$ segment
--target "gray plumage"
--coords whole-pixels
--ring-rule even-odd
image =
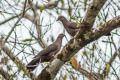
[[[60,20],[63,24],[63,25],[66,30],[71,36],[75,36],[75,34],[79,31],[79,27],[78,27],[76,22],[71,22],[67,20],[64,16],[59,16],[57,20],[58,22]],[[111,34],[110,33],[106,33],[105,36],[110,36]]]
[[[79,32],[79,28],[77,27],[77,23],[68,21],[64,16],[59,16],[57,20],[58,22],[59,20],[63,23],[64,27],[68,33],[72,36],[74,36],[75,35],[78,30]]]
[[[55,57],[53,56],[57,54],[56,53],[60,51],[61,46],[63,37],[64,37],[64,34],[60,34],[57,38],[55,42],[54,42],[46,48],[43,50],[39,52],[40,53],[36,55],[31,62],[27,64],[27,70],[28,68],[31,72],[32,71],[37,67],[39,63],[46,62],[47,62],[53,59]]]

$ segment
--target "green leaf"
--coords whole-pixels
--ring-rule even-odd
[[[84,8],[85,6],[84,11],[86,11],[87,4],[88,0],[84,0]]]
[[[67,79],[67,75],[64,75],[64,76],[63,80],[66,80]]]
[[[103,22],[100,22],[99,26],[103,25]]]
[[[87,56],[87,54],[88,54],[86,50],[85,52],[84,50],[83,55]]]
[[[95,42],[92,46],[92,50],[95,50],[96,48]]]
[[[42,12],[45,8],[46,7],[40,7],[40,12]]]
[[[27,38],[29,39],[24,39],[23,42],[29,42],[33,40],[31,39]]]
[[[77,23],[77,27],[79,27],[81,23]]]
[[[53,36],[50,37],[52,42],[55,41]]]
[[[22,24],[16,24],[16,26],[20,26]]]
[[[77,3],[77,2],[76,0],[73,4],[75,7]]]
[[[99,59],[96,59],[96,63],[100,62],[99,61]]]
[[[110,64],[106,64],[106,74],[107,76],[110,71]]]
[[[19,68],[18,66],[18,72],[22,71],[21,70],[20,66]]]
[[[20,65],[18,61],[17,61],[15,61],[15,62],[18,68]]]
[[[9,72],[11,70],[11,66],[8,65],[7,68]]]
[[[101,20],[100,14],[99,16],[98,14],[98,19]]]
[[[77,18],[75,17],[71,17],[72,20],[77,20]]]
[[[14,78],[16,77],[16,74],[11,74],[11,77]]]
[[[24,70],[23,78],[24,77],[29,73],[29,70]]]
[[[64,0],[61,0],[62,6],[63,8],[64,6]]]
[[[69,11],[69,16],[72,16],[72,9],[69,5],[68,13]]]

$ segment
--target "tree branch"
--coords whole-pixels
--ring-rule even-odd
[[[107,0],[93,0],[92,3],[90,3],[88,7],[87,12],[84,19],[85,22],[90,23],[88,24],[92,27],[96,18],[96,17],[103,6]]]
[[[111,71],[107,71],[107,66],[104,67],[106,68],[104,68],[102,73],[99,74],[99,73],[90,72],[90,73],[87,71],[81,68],[78,70],[76,71],[78,71],[84,75],[90,80],[94,80],[99,79],[100,80],[104,80],[107,75],[108,77],[108,73]],[[108,62],[107,63],[107,64],[112,65],[113,62],[117,56],[120,52],[120,47],[119,49],[115,51],[115,52]],[[110,67],[109,66],[109,68],[110,68]],[[75,69],[75,68],[74,67],[74,69]]]
[[[115,51],[115,52],[111,58],[107,63],[108,64],[111,66],[116,57],[116,56],[120,54],[120,47],[119,49]],[[102,75],[104,75],[103,77],[104,79],[107,75],[108,76],[109,71],[107,71],[107,67],[106,65],[103,71]]]
[[[83,34],[85,34],[90,31],[91,27],[92,28],[97,15],[98,15],[98,14],[100,10],[103,6],[105,4],[106,0],[93,0],[92,3],[90,3],[86,14],[84,20],[83,18],[83,22],[80,24],[79,28],[80,28],[78,32],[77,31],[77,35],[75,35],[75,38],[82,38],[83,36]]]
[[[11,52],[11,51],[5,44],[4,40],[2,39],[0,39],[0,46],[1,50],[3,50],[10,58],[17,66],[19,68],[25,72],[27,71],[27,70],[24,64],[20,61],[18,57],[15,56],[13,52]],[[27,76],[33,78],[34,78],[36,77],[32,74],[28,72]]]
[[[7,80],[13,80],[11,76],[5,71],[1,68],[3,67],[0,67],[0,74]]]
[[[56,1],[52,1],[48,2],[46,5],[37,5],[39,4],[35,5],[37,4],[32,4],[32,6],[29,5],[29,2],[27,6],[29,8],[33,7],[31,8],[35,9],[34,8],[38,9],[42,9],[40,8],[45,9],[51,9],[55,8],[60,0]],[[24,5],[24,2],[23,3]]]
[[[57,73],[61,67],[65,62],[70,60],[70,58],[78,52],[78,51],[91,42],[93,42],[93,41],[98,39],[102,36],[108,33],[114,29],[119,27],[120,25],[120,16],[116,16],[118,17],[115,17],[111,20],[110,20],[101,26],[97,27],[97,29],[95,30],[91,30],[91,31],[86,33],[86,34],[83,35],[85,36],[79,39],[76,39],[74,38],[69,41],[68,44],[67,43],[63,49],[62,49],[61,53],[57,55],[57,58],[59,59],[54,59],[42,72],[38,77],[37,80],[40,79],[42,78],[39,78],[43,76],[41,75],[47,74],[43,77],[46,77],[47,75],[47,79],[43,79],[45,80],[49,79],[53,80],[55,77]],[[59,67],[54,67],[58,65],[59,65]]]

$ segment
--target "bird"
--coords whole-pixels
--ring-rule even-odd
[[[46,48],[38,53],[33,59],[33,60],[28,63],[26,67],[27,67],[28,70],[32,71],[37,67],[39,63],[48,62],[52,60],[53,58],[54,60],[54,56],[60,51],[62,43],[62,40],[64,36],[64,34],[59,34],[56,40],[56,41],[51,44]]]
[[[57,21],[61,21],[62,22],[64,27],[68,33],[72,36],[76,36],[75,35],[79,30],[79,28],[76,22],[71,22],[67,20],[64,16],[59,16],[57,19]]]
[[[57,19],[57,21],[61,21],[62,22],[64,27],[69,34],[73,37],[74,37],[76,33],[80,30],[79,26],[80,24],[76,22],[72,22],[67,20],[64,16],[59,16]],[[111,34],[110,33],[106,33],[105,36],[110,36]],[[94,30],[94,28],[91,29]]]

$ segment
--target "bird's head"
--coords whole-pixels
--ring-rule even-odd
[[[56,41],[54,41],[58,43],[58,41],[60,41],[60,43],[65,35],[63,34],[59,34]]]
[[[57,19],[57,21],[62,21],[66,19],[64,16],[59,16]]]
[[[58,38],[59,37],[62,38],[66,35],[63,34],[59,34]]]

